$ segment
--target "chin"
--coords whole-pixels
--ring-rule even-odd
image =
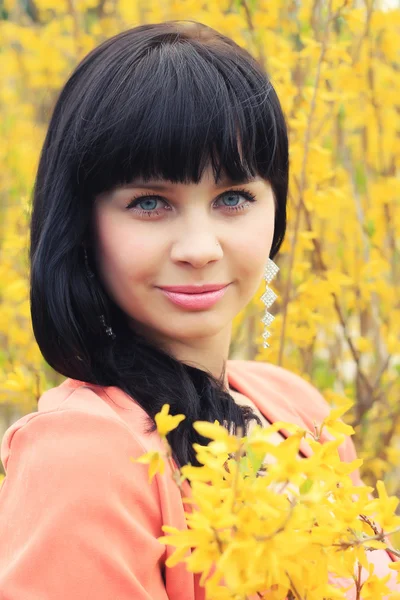
[[[200,339],[214,337],[227,329],[227,327],[231,328],[232,320],[225,320],[218,319],[207,322],[206,320],[202,318],[201,314],[197,314],[197,323],[192,323],[184,322],[179,326],[177,322],[177,318],[174,324],[175,326],[166,331],[160,327],[159,332],[160,334],[169,338],[169,339],[182,340]]]

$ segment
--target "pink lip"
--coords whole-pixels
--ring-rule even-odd
[[[213,306],[225,293],[228,287],[228,286],[212,291],[200,293],[184,293],[172,292],[164,288],[159,288],[173,303],[186,309],[199,310],[204,310]]]
[[[175,286],[162,286],[161,289],[170,292],[174,292],[188,294],[197,294],[215,291],[220,290],[230,284],[208,284],[210,285],[204,284],[206,285],[197,285]]]

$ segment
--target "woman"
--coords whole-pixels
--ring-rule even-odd
[[[164,562],[173,550],[157,542],[163,524],[186,527],[181,494],[168,473],[149,484],[146,465],[132,463],[131,458],[162,447],[153,419],[164,403],[170,403],[172,413],[184,413],[187,417],[169,437],[176,464],[196,463],[192,443],[207,443],[191,428],[194,420],[220,421],[232,429],[283,420],[311,427],[314,419],[321,421],[330,409],[314,387],[283,368],[251,361],[228,361],[232,320],[255,295],[267,268],[267,282],[277,272],[272,261],[285,238],[288,167],[287,129],[279,100],[265,72],[245,50],[207,26],[191,22],[170,22],[139,26],[107,40],[85,57],[67,81],[56,103],[41,155],[35,184],[31,231],[31,306],[34,334],[46,361],[68,379],[40,397],[38,411],[21,418],[4,435],[1,457],[7,473],[0,495],[0,598],[4,600],[178,600],[198,600],[204,596],[197,579],[181,565],[167,570]],[[375,562],[385,574],[391,558],[384,552],[376,552]],[[341,448],[343,461],[356,456],[350,438]]]

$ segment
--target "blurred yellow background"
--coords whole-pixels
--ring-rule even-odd
[[[0,435],[18,417],[33,410],[42,392],[64,380],[46,365],[35,342],[31,328],[29,302],[28,231],[32,188],[42,141],[58,93],[78,61],[103,40],[135,25],[175,19],[190,19],[210,25],[248,49],[267,69],[283,106],[290,133],[290,175],[287,237],[275,260],[281,269],[272,287],[280,296],[270,311],[277,316],[271,327],[270,349],[262,348],[263,285],[254,301],[235,319],[231,358],[257,359],[282,365],[311,381],[334,407],[353,399],[355,405],[344,419],[355,428],[354,442],[364,463],[361,469],[366,484],[383,478],[389,492],[400,496],[400,233],[400,9],[397,2],[329,0],[219,0],[215,1],[173,0],[6,0],[0,7],[0,158]]]

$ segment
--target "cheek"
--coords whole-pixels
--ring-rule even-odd
[[[122,286],[129,280],[139,280],[146,275],[150,276],[154,265],[160,262],[157,252],[157,246],[145,230],[140,227],[135,227],[131,220],[114,215],[110,212],[104,211],[103,213],[99,212],[96,217],[97,245],[97,260],[100,272],[110,286]]]
[[[244,228],[240,235],[235,239],[235,247],[241,264],[244,271],[249,276],[257,278],[261,278],[272,246],[274,231],[274,216],[268,215],[266,219],[264,214],[264,218],[254,219],[249,227]]]

